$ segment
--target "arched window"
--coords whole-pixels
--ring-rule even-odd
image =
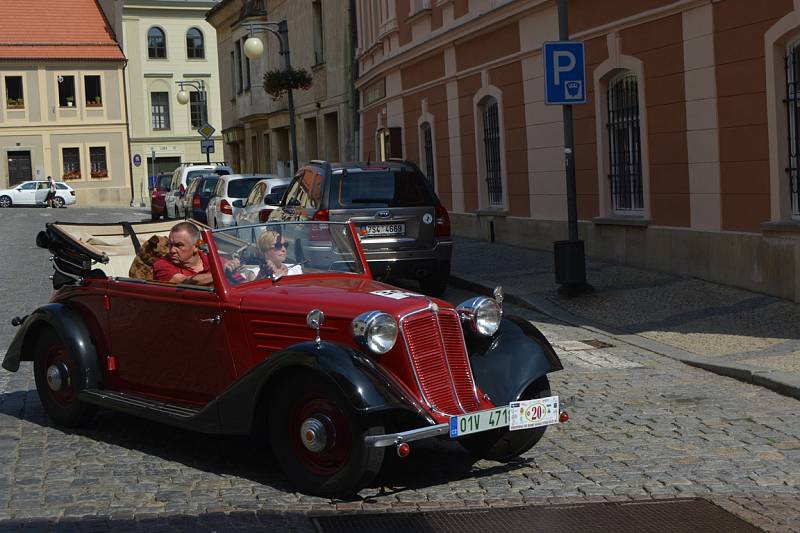
[[[202,32],[197,28],[192,27],[188,30],[186,34],[187,58],[202,59],[205,57],[204,50],[204,40]]]
[[[628,213],[643,210],[643,191],[638,91],[638,81],[636,75],[628,70],[610,79],[608,86],[608,124],[609,168],[613,209],[618,213]]]
[[[489,95],[481,102],[480,109],[482,120],[482,127],[484,155],[485,177],[487,185],[489,207],[503,207],[503,193],[501,159],[501,150],[499,116],[499,108],[497,99]]]
[[[435,184],[435,177],[434,158],[432,132],[431,126],[429,122],[423,122],[420,126],[420,140],[423,147],[423,151],[426,176],[431,184]]]
[[[151,27],[148,31],[147,35],[148,47],[148,57],[151,59],[159,59],[166,58],[166,40],[164,31],[157,27]]]

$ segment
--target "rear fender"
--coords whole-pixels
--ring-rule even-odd
[[[495,405],[504,405],[517,400],[528,386],[541,377],[548,373],[563,369],[561,362],[549,342],[539,330],[528,321],[514,316],[507,316],[502,321],[498,334],[491,338],[481,338],[468,334],[466,339],[472,369],[476,383]]]
[[[328,380],[339,388],[353,410],[364,415],[371,413],[398,409],[408,411],[434,424],[420,404],[404,390],[394,378],[382,370],[367,356],[352,348],[330,342],[323,342],[318,346],[312,342],[304,342],[292,346],[269,357],[228,388],[217,400],[221,422],[226,433],[248,433],[254,419],[260,398],[275,388],[277,383],[293,372],[311,372]]]
[[[41,307],[28,316],[18,330],[7,351],[2,364],[4,369],[15,372],[19,369],[20,361],[33,361],[36,342],[45,328],[53,328],[66,346],[70,355],[77,367],[80,378],[79,389],[97,388],[103,379],[99,368],[97,351],[86,323],[77,311],[63,304],[52,303]]]

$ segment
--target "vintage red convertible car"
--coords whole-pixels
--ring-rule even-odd
[[[502,291],[496,290],[495,298],[475,297],[457,306],[373,280],[353,224],[304,221],[202,231],[202,246],[209,256],[212,286],[176,285],[130,278],[127,273],[139,244],[155,234],[168,235],[171,223],[91,225],[52,223],[37,238],[37,244],[52,251],[54,293],[49,303],[14,321],[20,327],[1,366],[17,372],[21,361],[32,361],[37,389],[47,415],[58,425],[77,426],[88,422],[97,407],[112,409],[204,433],[265,436],[290,481],[303,492],[337,497],[359,491],[379,470],[388,447],[405,457],[414,441],[432,437],[458,439],[473,455],[503,461],[528,451],[542,436],[547,425],[567,420],[550,390],[547,374],[563,367],[548,341],[529,321],[502,314]],[[282,276],[264,271],[264,254],[257,244],[264,231],[278,233],[290,272]]]

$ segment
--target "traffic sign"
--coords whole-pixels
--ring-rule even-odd
[[[549,105],[567,105],[581,103],[586,103],[585,54],[583,42],[571,41],[544,42],[543,49],[545,64],[545,103]]]
[[[212,126],[206,121],[198,130],[201,136],[207,139],[211,137],[216,130],[213,126]]]
[[[200,141],[201,145],[201,153],[209,154],[215,152],[214,140],[210,139],[203,139]]]

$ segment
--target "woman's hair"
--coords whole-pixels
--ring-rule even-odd
[[[257,241],[258,247],[262,254],[266,254],[269,249],[273,248],[276,243],[280,238],[280,233],[270,230],[266,230],[258,236]]]

